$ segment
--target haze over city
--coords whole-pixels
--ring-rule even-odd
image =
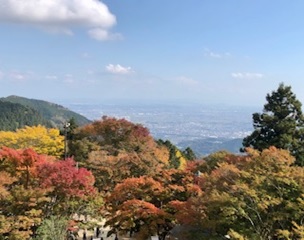
[[[303,11],[304,1],[240,1],[162,0],[147,1],[137,0],[130,1],[108,0],[103,1],[91,0],[28,0],[24,1],[10,0],[0,0],[0,79],[1,85],[0,96],[17,95],[32,98],[55,101],[58,99],[72,101],[95,101],[99,102],[116,100],[173,102],[177,101],[221,104],[262,106],[265,101],[265,95],[278,87],[280,82],[290,85],[300,101],[304,101],[303,63],[304,53]]]

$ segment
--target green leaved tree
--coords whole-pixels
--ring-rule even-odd
[[[296,158],[296,164],[304,167],[304,117],[301,108],[302,104],[291,90],[291,86],[285,86],[282,82],[276,91],[274,91],[266,96],[267,103],[264,106],[263,113],[253,113],[253,124],[254,130],[252,134],[243,139],[243,148],[240,150],[244,152],[246,147],[250,147],[261,151],[261,150],[269,148],[270,146],[274,146],[278,148],[289,150],[292,155]]]
[[[42,223],[39,227],[37,231],[37,238],[35,239],[46,240],[51,240],[55,239],[60,240],[65,240],[67,235],[67,230],[68,222],[65,218],[57,216],[50,216],[50,218],[46,219],[44,219]]]

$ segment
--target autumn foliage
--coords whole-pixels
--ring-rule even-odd
[[[110,196],[106,198],[105,206],[108,213],[108,220],[107,224],[111,226],[113,230],[118,231],[134,233],[138,239],[146,239],[149,235],[157,234],[160,239],[164,239],[169,232],[175,226],[175,209],[173,209],[171,203],[177,200],[186,201],[190,195],[197,195],[200,191],[199,189],[194,187],[192,174],[181,170],[169,169],[163,170],[150,176],[143,176],[135,178],[128,178],[116,185]]]
[[[58,227],[63,237],[66,226],[73,213],[103,217],[110,228],[109,234],[114,233],[124,234],[138,240],[146,240],[149,236],[158,234],[160,240],[177,237],[184,240],[195,239],[220,239],[224,237],[232,239],[302,239],[304,235],[303,217],[304,213],[304,168],[295,165],[295,160],[288,151],[271,147],[260,151],[247,148],[245,154],[237,155],[224,151],[217,152],[195,161],[189,148],[186,152],[180,150],[168,141],[155,141],[146,128],[139,124],[134,124],[126,120],[105,117],[101,120],[75,130],[69,140],[69,153],[72,157],[65,160],[58,160],[61,149],[60,137],[54,132],[55,146],[50,141],[45,145],[29,136],[13,148],[3,146],[0,150],[0,238],[13,240],[29,239],[38,233],[44,234],[53,230],[47,229],[47,224],[58,220]],[[51,130],[28,128],[23,131],[35,131],[45,135],[51,134]],[[9,140],[2,131],[3,141],[10,144],[16,143],[13,137]],[[39,137],[42,142],[49,137]]]
[[[95,190],[93,186],[94,184],[94,178],[91,172],[86,169],[82,168],[77,168],[74,159],[68,159],[64,161],[48,161],[40,162],[36,169],[37,173],[36,176],[41,187],[44,188],[52,188],[53,192],[59,197],[64,198],[74,197],[78,197],[82,198],[89,195],[94,194]]]
[[[203,194],[199,197],[191,197],[185,202],[175,202],[174,205],[178,209],[177,217],[180,223],[199,226],[199,229],[204,229],[202,236],[209,236],[201,239],[209,239],[221,235],[231,234],[230,236],[241,237],[236,239],[298,239],[299,233],[299,227],[302,223],[303,210],[302,206],[304,193],[303,188],[304,181],[303,168],[299,167],[293,165],[294,159],[287,151],[277,149],[272,147],[261,152],[247,148],[247,156],[237,156],[230,154],[222,155],[213,161],[201,163],[197,167],[201,169],[209,169],[205,172],[201,172],[199,179],[199,186],[203,190]],[[285,236],[298,236],[294,238],[289,238]]]
[[[71,214],[66,206],[68,206],[71,199],[80,199],[84,198],[89,194],[93,194],[95,190],[93,186],[94,182],[94,177],[90,172],[84,169],[77,169],[73,160],[64,161],[56,160],[52,157],[48,157],[44,155],[37,154],[34,150],[30,149],[17,150],[5,147],[0,150],[0,233],[1,235],[10,239],[28,239],[46,216],[53,214],[55,209],[61,210],[61,214]]]
[[[0,131],[0,147],[4,146],[7,147],[17,149],[23,149],[30,148],[34,150],[40,154],[44,154],[60,158],[63,154],[64,144],[64,137],[60,135],[60,130],[52,128],[50,129],[40,125],[37,126],[29,127],[27,126],[21,129],[17,129],[16,132],[8,131]]]
[[[82,146],[84,153],[80,154],[86,158],[89,156],[85,155],[91,152],[86,150],[102,150],[106,151],[110,155],[117,155],[121,152],[137,152],[137,153],[150,151],[154,147],[155,143],[148,129],[139,124],[134,124],[124,119],[118,119],[106,117],[103,117],[102,120],[96,121],[92,123],[80,128],[75,132],[74,141],[70,143],[70,155],[77,157],[74,153],[80,153],[79,146]],[[87,142],[87,145],[82,145],[83,141]],[[87,160],[85,159],[78,159],[81,160]]]

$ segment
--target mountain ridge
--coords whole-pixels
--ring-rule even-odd
[[[70,110],[67,108],[61,105],[43,100],[33,99],[22,97],[15,95],[11,95],[9,96],[0,98],[0,102],[8,102],[21,105],[28,108],[32,109],[36,111],[44,118],[51,123],[53,127],[62,128],[66,122],[73,118],[78,126],[84,125],[92,122],[84,116],[80,114]]]

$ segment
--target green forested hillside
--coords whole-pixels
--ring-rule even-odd
[[[33,109],[40,113],[42,116],[53,124],[53,127],[57,127],[61,128],[65,122],[73,118],[78,125],[82,125],[86,124],[90,122],[90,120],[89,120],[83,116],[72,111],[60,105],[45,101],[33,99],[30,99],[12,95],[14,96],[9,96],[5,98],[0,98],[1,101],[4,101],[13,103],[17,103],[22,105]]]
[[[20,104],[8,102],[0,101],[0,130],[11,131],[13,131],[19,128],[21,128],[25,126],[30,126],[43,125],[47,127],[51,127],[52,126],[51,122],[47,121],[40,113],[33,109],[22,105]]]

